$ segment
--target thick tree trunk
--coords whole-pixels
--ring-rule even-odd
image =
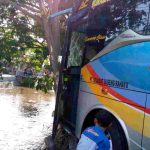
[[[59,70],[58,56],[59,56],[61,51],[60,36],[60,26],[59,17],[55,17],[57,18],[53,18],[53,19],[48,21],[48,24],[50,28],[50,36],[52,40],[51,41],[51,52],[52,56],[51,59],[54,72],[57,73]],[[55,0],[55,1],[52,2],[54,3],[51,3],[53,7],[51,7],[51,13],[53,13],[58,12],[59,8],[58,9],[59,5],[59,0]]]
[[[60,19],[57,18],[53,19],[51,22],[50,20],[48,24],[51,24],[51,34],[50,34],[52,41],[52,47],[51,52],[52,56],[51,60],[52,58],[52,65],[55,73],[56,72],[59,70],[58,56],[59,56],[61,51],[60,36],[60,31],[59,20]]]
[[[58,22],[58,19],[57,18],[51,21],[49,21],[45,18],[43,18],[43,28],[45,33],[45,37],[47,42],[50,56],[50,62],[52,66],[54,74],[55,73],[57,73],[59,69],[58,57],[60,54],[61,47],[60,44],[60,30]]]
[[[44,6],[43,5],[42,0],[39,1],[41,11],[43,11],[42,20],[43,24],[42,24],[44,32],[45,32],[45,36],[48,46],[50,57],[50,62],[54,73],[56,74],[59,70],[58,56],[60,55],[61,46],[60,43],[60,32],[59,19],[58,17],[56,18],[51,19],[53,20],[48,20],[47,15],[47,13],[42,10],[44,10]],[[51,1],[49,2],[51,7],[49,8],[51,8],[50,12],[51,14],[57,12],[58,10],[58,8],[59,0],[54,0],[56,1]]]

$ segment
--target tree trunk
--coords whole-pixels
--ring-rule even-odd
[[[52,20],[53,21],[48,21],[47,18],[43,18],[43,28],[45,33],[45,37],[47,42],[50,56],[50,62],[52,66],[53,72],[56,73],[58,72],[59,68],[58,57],[60,54],[61,47],[60,44],[60,30],[58,22],[58,19]]]
[[[42,26],[45,33],[45,39],[46,39],[49,51],[50,58],[50,62],[54,73],[55,73],[56,75],[59,70],[58,56],[60,55],[61,46],[60,43],[60,32],[59,19],[58,17],[56,18],[51,19],[53,20],[48,20],[48,15],[47,13],[42,10],[44,10],[44,6],[43,5],[42,0],[39,0],[39,3],[41,11],[43,11],[42,14]],[[49,2],[50,8],[49,13],[54,13],[58,11],[58,8],[59,0],[52,1],[50,0]]]

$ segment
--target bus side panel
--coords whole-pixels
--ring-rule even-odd
[[[145,149],[150,149],[150,115],[146,113],[145,114],[144,129],[143,134],[146,136],[143,136],[143,140],[142,145]],[[149,109],[150,109],[150,94],[147,95],[147,99],[146,108]]]
[[[140,115],[139,117],[135,117],[135,115],[139,115],[140,114],[135,114],[136,112],[128,107],[128,105],[124,103],[122,103],[115,99],[110,99],[102,96],[96,95],[93,92],[92,94],[94,86],[93,84],[91,89],[89,88],[91,84],[85,82],[81,82],[79,95],[78,108],[77,115],[76,130],[76,134],[79,139],[81,133],[81,129],[86,116],[91,110],[99,108],[106,109],[111,112],[114,116],[123,120],[126,126],[125,131],[127,128],[128,132],[130,141],[130,148],[136,150],[140,149],[141,141],[141,137],[142,139],[141,133],[138,132],[134,130],[130,127],[127,124],[127,123],[132,124],[132,125],[137,127],[138,125],[138,130],[141,132],[142,132],[142,128],[143,122],[140,121],[143,119],[144,114]],[[126,120],[127,122],[124,121]],[[132,112],[132,116],[131,114]]]
[[[122,93],[123,93],[123,89],[110,88],[115,92],[115,93],[120,92],[121,93],[118,93],[120,96],[120,99],[114,95],[108,94],[103,93],[101,90],[103,88],[102,85],[99,85],[94,83],[86,82],[90,90],[85,89],[81,86],[83,89],[81,90],[95,95],[96,98],[102,105],[116,116],[117,116],[122,120],[123,120],[126,125],[128,129],[128,132],[131,143],[131,147],[135,149],[140,149],[142,137],[143,122],[144,116],[144,112],[140,111],[145,108],[134,105],[128,104],[127,103],[122,101],[121,99],[122,97],[125,98],[119,94]],[[134,95],[143,100],[146,100],[146,95],[147,94],[133,91],[126,91],[126,96],[129,95],[128,98],[130,97],[131,99],[132,95]],[[88,72],[87,68],[84,70],[82,70],[82,74],[83,74],[85,80],[87,81],[91,76],[90,72]],[[82,106],[79,104],[79,107],[86,106],[86,102],[87,101],[81,102],[84,100],[81,98],[79,103],[80,103],[82,102],[83,104]],[[91,108],[95,106],[96,105],[94,101],[91,98],[90,100]],[[134,96],[133,99],[137,100]],[[104,88],[109,88],[105,86]],[[86,107],[84,107],[85,110]]]
[[[80,84],[79,92],[78,101],[77,114],[76,129],[76,135],[79,139],[80,137],[80,135],[82,131],[80,130],[82,130],[82,126],[86,116],[87,116],[90,111],[94,106],[99,107],[101,107],[101,104],[97,99],[94,94],[91,94],[92,91],[90,89],[86,82],[81,81]]]
[[[143,127],[144,115],[144,111],[150,115],[149,109],[145,109],[146,97],[146,92],[150,91],[150,83],[148,81],[150,74],[149,68],[150,64],[149,59],[150,53],[149,49],[150,45],[150,42],[142,42],[144,43],[139,43],[123,47],[116,50],[103,56],[96,60],[95,60],[82,68],[82,78],[87,84],[90,90],[84,89],[84,85],[82,90],[95,95],[96,99],[105,107],[112,112],[118,116],[124,121],[128,128],[130,136],[131,142],[138,147],[135,149],[140,149],[142,139]],[[84,108],[85,110],[86,102],[91,103],[91,108],[98,104],[91,100],[86,101],[85,99],[89,99],[89,97],[83,98],[83,96],[80,96],[78,110],[79,111]],[[144,136],[148,137],[144,132]],[[78,122],[79,121],[83,122],[79,118]],[[150,135],[149,131],[147,134]],[[78,117],[80,113],[78,112]]]

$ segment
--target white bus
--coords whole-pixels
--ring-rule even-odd
[[[71,145],[72,137],[79,139],[82,132],[85,128],[94,124],[93,121],[94,117],[98,110],[103,109],[113,115],[113,124],[111,128],[109,128],[108,133],[110,136],[113,150],[150,150],[150,35],[150,0],[83,0],[77,4],[68,20],[68,25],[65,44],[63,52],[62,66],[60,75],[59,86],[57,96],[55,115],[54,124],[53,135],[57,137],[58,133],[58,127],[61,123],[62,128],[72,135],[67,142]]]

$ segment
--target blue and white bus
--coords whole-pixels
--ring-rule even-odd
[[[93,121],[95,115],[101,108],[113,115],[113,124],[111,128],[109,128],[108,133],[110,136],[113,150],[150,150],[150,0],[82,0],[77,4],[68,20],[68,25],[65,44],[63,52],[63,57],[56,103],[54,127],[54,135],[57,135],[58,128],[60,124],[67,132],[72,134],[72,137],[79,139],[82,132],[85,128],[94,124]],[[69,146],[70,145],[72,138],[68,140]],[[64,136],[64,141],[66,136]]]

